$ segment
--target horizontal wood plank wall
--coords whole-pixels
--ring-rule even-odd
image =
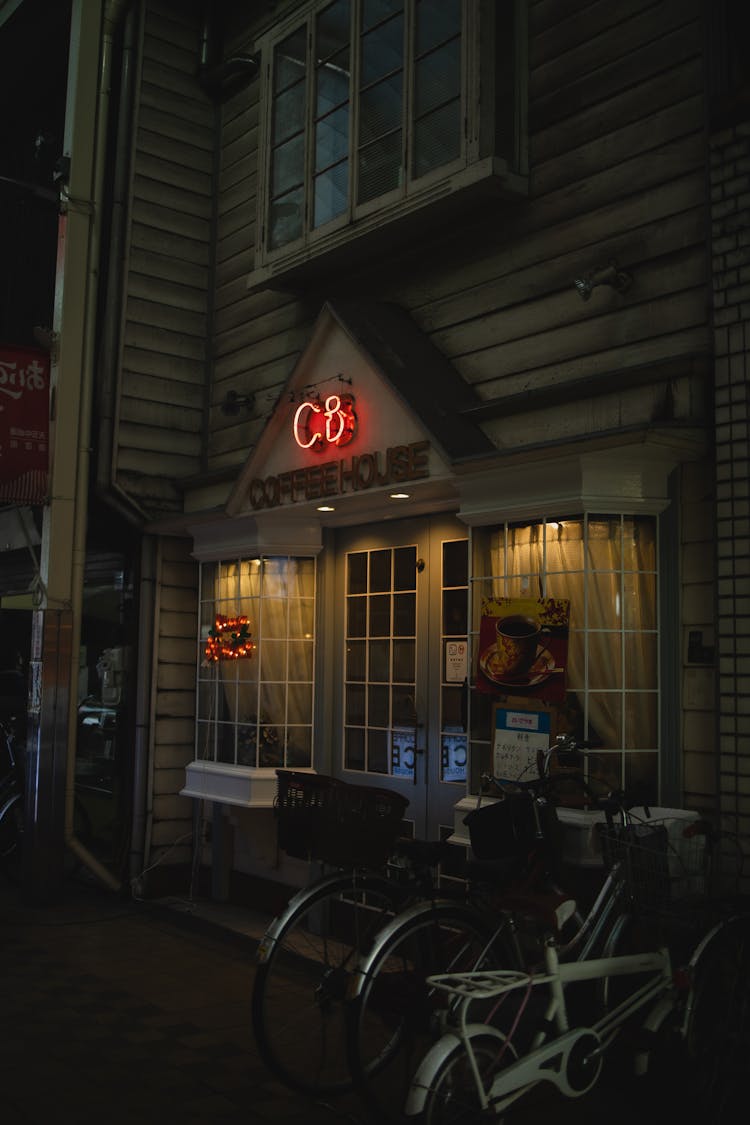
[[[192,853],[192,800],[178,795],[185,782],[185,767],[195,756],[195,703],[197,618],[198,614],[198,567],[190,553],[191,541],[166,537],[160,540],[157,573],[158,604],[155,637],[155,689],[152,702],[152,722],[153,754],[151,852],[147,859],[148,864],[160,863],[162,859],[170,865],[189,863]]]
[[[132,191],[128,251],[128,279],[124,315],[114,470],[116,483],[150,516],[181,508],[182,498],[174,482],[200,471],[203,439],[212,222],[214,107],[196,80],[200,42],[200,6],[193,2],[177,5],[164,0],[149,0],[145,7],[132,161]]]
[[[347,274],[343,290],[403,304],[483,398],[492,400],[601,375],[612,389],[592,402],[483,423],[500,449],[644,424],[665,417],[705,420],[704,366],[690,361],[710,351],[706,238],[706,141],[703,112],[702,26],[699,0],[538,0],[529,4],[530,198],[516,203],[498,203],[478,221],[472,217],[394,268],[367,268],[358,279]],[[243,463],[303,345],[322,298],[306,301],[278,292],[245,293],[245,281],[254,261],[259,80],[224,107],[219,183],[215,353],[208,454],[209,467],[224,468]],[[613,260],[633,276],[626,296],[601,286],[583,303],[572,283]],[[615,371],[654,364],[654,387],[619,393]],[[253,411],[233,418],[223,416],[218,406],[230,389],[257,395]],[[658,365],[684,356],[687,374],[672,378],[668,391],[658,380]],[[247,28],[236,44],[248,48],[254,33]]]

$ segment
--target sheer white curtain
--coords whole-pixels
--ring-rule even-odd
[[[656,749],[655,713],[657,680],[656,635],[655,530],[652,518],[615,517],[578,518],[505,527],[494,533],[490,546],[494,596],[519,596],[568,598],[570,602],[568,689],[576,694],[588,727],[610,749]]]
[[[309,764],[299,759],[310,756],[300,747],[311,745],[314,620],[314,560],[280,557],[262,557],[217,565],[213,586],[215,615],[246,618],[255,649],[249,658],[218,660],[216,668],[222,691],[217,719],[233,726],[236,731],[236,762],[250,765],[283,765],[290,740],[295,748],[290,752],[295,764]]]

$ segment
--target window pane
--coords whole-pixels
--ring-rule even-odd
[[[370,556],[370,591],[375,592],[391,591],[391,572],[392,554],[390,549],[374,550]]]
[[[369,726],[384,727],[389,726],[389,686],[371,685],[368,691],[368,710],[367,721]]]
[[[362,89],[374,82],[402,68],[403,64],[404,38],[404,24],[402,15],[398,15],[363,35],[361,45],[360,68],[360,85]]]
[[[313,641],[290,641],[288,647],[288,677],[290,682],[305,681],[313,681]]]
[[[289,637],[312,638],[314,629],[314,599],[300,599],[291,601],[289,605]]]
[[[312,765],[312,732],[310,727],[292,727],[287,729],[286,763],[288,767],[298,768]]]
[[[393,679],[397,682],[406,682],[413,683],[415,678],[415,643],[411,640],[393,640]]]
[[[323,59],[329,58],[343,47],[347,46],[350,38],[350,0],[337,0],[322,11],[317,18],[316,25],[316,42],[318,58]]]
[[[366,690],[364,686],[349,684],[346,689],[346,722],[363,725],[365,721],[365,710]]]
[[[346,663],[345,676],[347,680],[364,682],[365,678],[366,658],[366,647],[365,642],[350,641],[347,646],[346,655]]]
[[[461,0],[418,0],[416,7],[416,51],[418,56],[451,37],[461,33]]]
[[[638,689],[651,688],[657,681],[657,638],[655,633],[626,633],[624,637],[625,655],[625,687]]]
[[[468,589],[459,589],[457,590],[447,590],[443,592],[443,615],[442,630],[443,634],[453,636],[466,634],[468,617]]]
[[[347,635],[350,637],[364,637],[366,634],[366,620],[367,606],[366,599],[359,597],[347,599]]]
[[[370,730],[368,737],[368,769],[372,772],[384,774],[388,772],[388,739],[385,731],[374,731]]]
[[[302,136],[297,136],[280,145],[275,149],[272,162],[271,183],[272,193],[275,199],[288,190],[302,183],[304,175],[304,145]]]
[[[460,103],[456,101],[445,106],[415,123],[414,144],[413,175],[416,179],[432,170],[459,158],[461,151],[461,126]]]
[[[597,689],[616,689],[622,685],[621,634],[618,632],[598,632],[589,634],[588,646],[589,650],[588,679],[589,687]]]
[[[280,96],[275,104],[274,113],[272,144],[277,145],[290,138],[293,134],[300,133],[304,127],[304,88],[303,84],[298,84]]]
[[[305,55],[306,31],[304,25],[278,45],[274,53],[274,91],[277,93],[304,78],[305,70]]]
[[[448,541],[443,544],[443,586],[464,586],[468,584],[468,542],[464,540]]]
[[[348,160],[334,166],[315,178],[313,227],[317,228],[346,212],[348,195]]]
[[[369,681],[386,682],[390,679],[390,640],[370,641]]]
[[[315,133],[315,170],[319,172],[347,157],[348,149],[348,105],[333,112],[326,117],[317,122]]]
[[[367,577],[368,557],[366,552],[359,552],[348,555],[348,579],[347,594],[361,594],[366,592],[367,588]]]
[[[371,636],[389,636],[391,632],[390,595],[375,595],[370,598],[370,611],[369,632]]]
[[[394,14],[403,11],[403,0],[363,0],[362,7],[362,25],[365,30],[382,21]]]
[[[348,69],[340,68],[339,59],[336,60],[336,64],[327,64],[317,69],[317,77],[316,116],[321,117],[349,100],[348,55],[343,60]]]
[[[347,769],[365,770],[365,733],[363,729],[359,728],[347,728],[345,732],[345,751],[344,755],[345,765]]]
[[[417,720],[413,690],[413,688],[399,686],[392,689],[392,705],[393,709],[392,722],[395,727],[415,728]]]
[[[460,41],[456,40],[433,52],[418,62],[415,69],[415,115],[418,119],[429,113],[448,101],[458,101],[460,97]]]
[[[271,203],[269,211],[269,244],[272,249],[290,242],[300,237],[302,233],[303,203],[303,189],[299,188],[278,200]]]
[[[394,596],[394,622],[393,631],[394,635],[410,637],[416,635],[416,596],[412,594],[399,594]]]
[[[379,142],[369,145],[359,152],[359,172],[358,203],[364,203],[399,187],[402,179],[401,129],[389,136],[383,137]]]
[[[286,665],[287,645],[286,641],[279,641],[267,639],[263,643],[260,650],[260,659],[261,679],[266,680],[282,681],[286,679]]]
[[[401,124],[403,95],[402,88],[403,76],[400,72],[379,82],[362,93],[360,100],[360,144],[365,144],[377,139],[385,133],[398,129]]]
[[[394,590],[400,591],[416,589],[416,549],[412,547],[396,548],[393,554],[394,558]]]

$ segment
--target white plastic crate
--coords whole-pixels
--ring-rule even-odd
[[[595,824],[606,824],[605,814],[598,810],[582,810],[561,807],[557,809],[558,819],[563,827],[563,861],[572,865],[586,867],[600,867],[603,861],[599,837]],[[682,874],[684,864],[695,851],[694,846],[682,836],[688,824],[698,820],[699,813],[688,810],[654,806],[647,809],[641,806],[629,810],[632,821],[650,824],[661,824],[667,829],[669,845],[669,873],[676,877]]]

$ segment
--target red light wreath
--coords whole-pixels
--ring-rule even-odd
[[[209,632],[205,650],[205,657],[208,662],[216,662],[227,659],[233,660],[250,657],[256,646],[251,640],[248,625],[248,618],[243,616],[235,617],[227,617],[223,615],[217,615],[215,619],[215,626]]]
[[[332,394],[322,401],[318,398],[302,402],[294,413],[293,432],[295,440],[301,448],[322,452],[329,446],[341,447],[347,445],[355,436],[357,429],[357,418],[354,408],[354,397],[350,395],[340,395]]]

